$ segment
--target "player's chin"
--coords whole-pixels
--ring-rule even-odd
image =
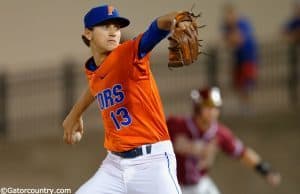
[[[118,47],[119,44],[117,43],[111,43],[106,45],[106,49],[107,51],[111,51]]]

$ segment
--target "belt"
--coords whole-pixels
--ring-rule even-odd
[[[127,151],[121,152],[116,152],[112,151],[111,153],[121,157],[122,158],[133,158],[144,155],[149,154],[151,154],[152,145],[150,144],[148,145],[144,145]],[[144,154],[143,149],[144,147],[146,151]]]

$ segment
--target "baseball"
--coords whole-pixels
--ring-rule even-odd
[[[82,136],[80,132],[76,131],[78,132],[74,132],[72,135],[72,142],[77,143],[80,141]]]

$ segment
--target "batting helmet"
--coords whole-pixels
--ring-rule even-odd
[[[220,90],[218,87],[212,87],[208,88],[195,90],[197,89],[195,89],[191,91],[191,98],[194,105],[194,107],[201,107],[205,106],[214,107],[221,107],[222,105],[222,100]]]

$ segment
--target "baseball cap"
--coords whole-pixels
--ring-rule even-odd
[[[195,90],[197,89],[195,89],[191,91],[191,98],[195,106],[201,105],[202,106],[217,107],[221,107],[222,105],[222,101],[220,89],[217,87],[211,87],[209,88]]]
[[[130,22],[127,18],[121,17],[119,15],[119,11],[118,13],[117,9],[112,6],[108,5],[103,5],[101,6],[95,7],[89,10],[84,17],[84,24],[85,28],[91,28],[97,25],[100,25],[105,22],[111,21],[115,22],[119,24],[121,28],[128,26],[130,23]]]

